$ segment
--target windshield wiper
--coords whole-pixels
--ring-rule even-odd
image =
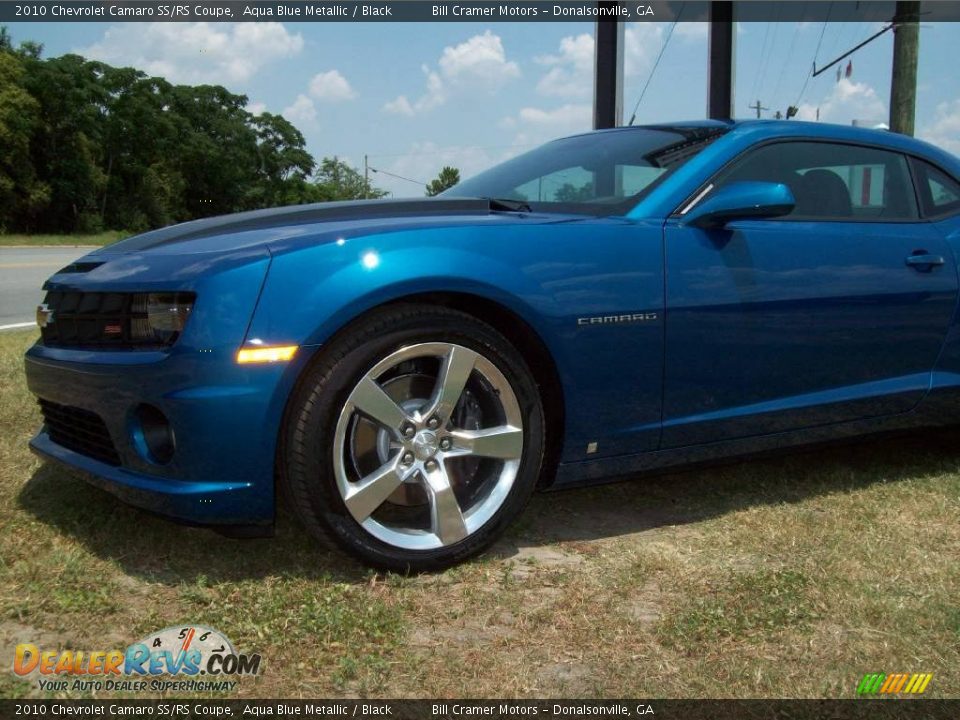
[[[500,198],[481,198],[488,201],[491,210],[498,211],[525,212],[529,213],[532,212],[531,206],[525,201],[519,200]]]

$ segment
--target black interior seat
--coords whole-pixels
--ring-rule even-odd
[[[813,169],[799,176],[790,186],[795,196],[796,206],[793,214],[799,216],[814,216],[847,218],[852,216],[852,203],[847,185],[835,172],[824,169]]]

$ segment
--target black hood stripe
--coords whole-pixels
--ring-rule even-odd
[[[108,251],[136,252],[203,237],[290,225],[381,217],[407,217],[474,214],[481,215],[490,213],[490,202],[484,199],[458,198],[435,198],[428,199],[344,201],[291,206],[244,212],[192,221],[137,235],[109,246]]]

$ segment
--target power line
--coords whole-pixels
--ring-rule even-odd
[[[387,171],[368,166],[369,170],[375,173],[383,174],[415,184],[425,187],[427,186],[427,183],[412,179]]]
[[[777,5],[777,16],[768,55],[767,60],[763,65],[761,70],[758,94],[763,94],[765,87],[765,82],[770,63],[777,40],[780,25],[779,18],[782,5]]]
[[[826,28],[832,8],[832,1],[828,7],[827,17],[823,24],[814,55],[811,67],[805,79],[802,88],[794,105],[798,109],[804,93],[816,67],[816,61],[823,39]]]
[[[779,99],[779,95],[783,86],[783,79],[787,68],[792,58],[796,40],[799,34],[800,23],[794,23],[794,30],[785,59],[778,77],[774,92],[778,93],[775,99]],[[801,8],[801,14],[805,11],[806,2]]]
[[[756,95],[758,91],[759,78],[761,71],[766,59],[770,29],[772,23],[768,21],[766,24],[760,57],[756,67],[753,84],[752,83],[751,95]]]
[[[637,101],[633,110],[628,126],[632,126],[636,118],[637,111],[647,90],[669,42],[672,36],[674,30],[682,15],[685,5],[682,3],[680,9],[668,32],[667,36],[663,44]]]

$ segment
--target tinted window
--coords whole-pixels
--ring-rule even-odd
[[[898,153],[864,147],[829,143],[799,142],[785,142],[766,146],[750,153],[720,175],[714,186],[720,186],[737,181],[761,181],[783,183],[793,191],[796,202],[795,210],[787,217],[791,219],[863,221],[912,220],[918,217],[915,198],[905,158]]]
[[[918,187],[918,192],[924,216],[936,216],[950,214],[960,211],[960,183],[937,168],[922,160],[914,159],[914,165]]]
[[[442,194],[449,197],[485,197],[526,201],[536,210],[607,215],[625,211],[631,207],[662,178],[685,163],[726,130],[719,128],[684,128],[662,127],[589,134],[554,141],[499,165],[455,186]]]

